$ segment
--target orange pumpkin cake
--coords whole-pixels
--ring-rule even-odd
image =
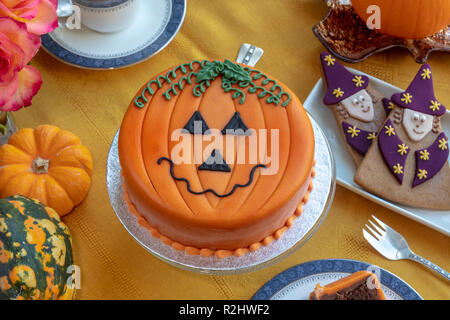
[[[123,180],[124,196],[130,212],[136,215],[140,224],[148,228],[153,235],[178,250],[184,250],[187,254],[214,255],[221,258],[231,255],[239,256],[249,251],[253,251],[279,237],[301,212],[301,207],[312,187],[314,152],[314,136],[311,123],[300,101],[290,89],[276,79],[255,69],[229,61],[202,60],[183,64],[158,74],[142,87],[132,101],[124,117],[120,130],[118,147]]]

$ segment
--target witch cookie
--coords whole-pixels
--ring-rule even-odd
[[[385,108],[383,104],[383,95],[371,87],[367,76],[354,74],[349,71],[327,52],[322,52],[320,56],[323,72],[327,85],[327,91],[323,100],[324,104],[330,106],[333,112],[339,128],[345,139],[349,150],[356,165],[359,165],[370,146],[374,140],[379,129],[386,117]]]
[[[416,207],[435,209],[450,209],[450,169],[448,161],[449,152],[448,138],[442,130],[440,119],[446,112],[446,108],[435,97],[430,66],[426,63],[420,69],[413,81],[405,92],[394,94],[391,98],[394,107],[379,132],[375,144],[370,148],[355,175],[354,180],[367,190],[388,200]]]

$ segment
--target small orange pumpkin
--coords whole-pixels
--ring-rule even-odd
[[[423,38],[431,35],[441,30],[450,24],[450,1],[446,0],[356,0],[352,0],[353,7],[359,16],[365,21],[373,14],[367,12],[368,7],[372,5],[377,5],[380,9],[380,31],[381,33],[403,38],[414,39]]]
[[[88,149],[82,145],[80,139],[74,134],[51,125],[40,125],[35,130],[28,128],[19,130],[11,136],[8,143],[0,147],[0,197],[3,198],[17,194],[36,199],[55,210],[61,216],[68,214],[72,209],[83,201],[90,187],[93,164],[92,157]]]

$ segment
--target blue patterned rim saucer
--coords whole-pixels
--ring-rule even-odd
[[[252,300],[305,300],[309,299],[309,295],[317,284],[325,285],[360,270],[367,270],[376,274],[381,284],[381,287],[385,295],[387,300],[422,300],[422,297],[409,285],[395,275],[379,267],[363,262],[353,260],[339,259],[326,259],[312,261],[300,264],[290,268],[282,272],[270,280],[257,291],[252,298]]]
[[[184,20],[186,12],[186,0],[139,0],[140,7],[138,15],[130,26],[123,31],[112,33],[100,33],[92,30],[81,24],[78,28],[71,30],[64,26],[60,26],[52,32],[42,36],[42,46],[48,53],[57,59],[74,66],[82,68],[102,70],[114,69],[127,67],[142,62],[156,54],[169,44],[178,32]]]

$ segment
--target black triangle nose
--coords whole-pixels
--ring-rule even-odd
[[[222,155],[218,149],[214,149],[211,154],[208,158],[203,164],[198,167],[198,170],[219,171],[224,172],[231,172],[231,170],[227,163],[225,161]]]

